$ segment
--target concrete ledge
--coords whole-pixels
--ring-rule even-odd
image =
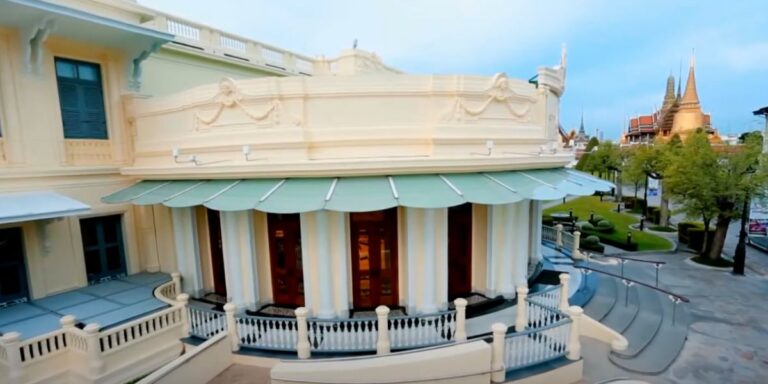
[[[505,383],[524,384],[567,384],[580,382],[583,374],[583,359],[575,361],[570,361],[565,358],[561,358],[550,362],[529,368],[513,372],[507,375]]]

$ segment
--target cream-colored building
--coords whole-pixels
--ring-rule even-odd
[[[169,313],[186,333],[209,336],[199,328],[225,317],[214,312],[226,301],[237,315],[240,328],[269,321],[257,316],[303,307],[311,321],[347,321],[383,305],[405,316],[442,316],[458,321],[452,300],[477,296],[515,300],[542,261],[542,202],[611,188],[607,183],[564,168],[574,155],[561,147],[558,130],[559,99],[565,88],[565,54],[557,67],[539,67],[535,84],[505,76],[410,75],[386,65],[375,54],[351,49],[332,59],[314,59],[145,8],[129,0],[11,0],[0,2],[0,251],[3,255],[1,304],[9,306],[144,273],[181,273],[181,285],[163,285],[171,309],[180,308],[174,294],[188,293],[202,309]],[[166,346],[156,351],[157,363],[137,363],[130,369],[91,365],[86,374],[70,367],[71,381],[110,382],[153,369],[180,351]],[[93,352],[84,333],[83,349],[99,362],[113,344],[146,337],[146,328],[102,339],[100,352]],[[18,371],[32,358],[14,363],[8,353],[0,357],[13,381],[36,382]],[[241,334],[240,344],[282,350],[301,350],[309,346],[267,347]],[[62,320],[64,340],[79,334]],[[302,327],[288,324],[285,329],[300,333]],[[403,349],[426,345],[405,343]]]

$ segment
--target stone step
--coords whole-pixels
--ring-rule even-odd
[[[616,365],[628,371],[644,374],[658,374],[664,372],[676,359],[683,347],[687,338],[689,322],[688,312],[683,303],[678,304],[677,312],[675,316],[675,324],[672,323],[672,303],[668,300],[662,300],[661,304],[664,314],[663,320],[655,336],[651,341],[637,356],[626,358],[613,353],[609,354],[609,360]]]
[[[585,314],[598,321],[600,321],[611,311],[617,300],[617,282],[613,278],[596,273],[592,273],[588,276],[597,276],[598,285],[596,291],[592,297],[584,307]]]
[[[635,318],[638,312],[638,291],[636,286],[626,287],[622,282],[617,282],[618,292],[616,303],[611,310],[602,320],[605,325],[622,334],[629,326]],[[626,289],[628,289],[628,295],[625,296]]]
[[[663,319],[663,314],[660,293],[650,288],[637,286],[638,296],[638,313],[635,319],[625,331],[623,335],[628,339],[629,345],[627,349],[619,352],[615,352],[616,355],[623,357],[633,357],[640,353],[651,341],[654,338],[660,327]]]

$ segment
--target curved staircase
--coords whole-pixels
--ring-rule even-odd
[[[676,305],[662,292],[639,285],[626,286],[620,279],[594,272],[590,274],[597,275],[598,284],[594,294],[584,307],[585,314],[621,333],[629,342],[629,347],[621,352],[611,351],[608,357],[610,361],[617,366],[628,371],[644,374],[658,374],[666,370],[678,356],[686,340],[689,324],[687,311],[683,304],[678,304],[676,310],[672,308]]]

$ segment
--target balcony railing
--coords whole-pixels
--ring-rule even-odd
[[[314,73],[315,60],[310,57],[294,53],[271,45],[240,37],[197,23],[170,16],[159,12],[149,24],[155,28],[175,35],[174,44],[206,53],[244,62],[265,68],[293,74],[310,75]]]

